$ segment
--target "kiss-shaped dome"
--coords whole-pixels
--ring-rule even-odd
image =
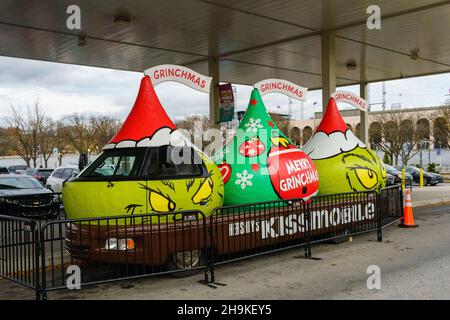
[[[319,180],[317,171],[312,160],[303,152],[294,146],[288,138],[281,132],[276,124],[267,112],[258,90],[253,89],[248,108],[232,140],[212,157],[221,171],[225,186],[225,205],[241,204],[274,200],[282,200],[302,198],[306,199],[316,194],[318,190]]]
[[[303,147],[303,151],[313,159],[319,173],[321,182],[320,189],[320,194],[331,194],[360,191],[374,190],[378,190],[386,184],[386,172],[383,164],[378,156],[361,141],[354,134],[346,125],[337,107],[336,102],[333,98],[330,98],[322,120],[315,132],[308,142]]]

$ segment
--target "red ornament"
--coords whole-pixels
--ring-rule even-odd
[[[260,169],[260,165],[258,164],[252,164],[251,167],[253,171],[258,172]]]
[[[256,105],[258,101],[256,99],[252,99],[250,102],[250,104],[254,106],[255,105]]]
[[[258,137],[253,137],[247,141],[242,144],[239,148],[239,152],[246,157],[253,157],[258,156],[264,152],[266,148],[264,144],[260,141]]]
[[[231,174],[231,167],[227,162],[226,164],[225,162],[219,165],[218,166],[218,167],[222,176],[224,183],[226,184],[230,178]]]
[[[272,121],[268,121],[268,125],[273,128],[274,128],[274,123]]]
[[[274,190],[282,200],[301,198],[306,199],[316,194],[319,186],[319,181],[318,172],[312,160],[303,152],[290,144],[287,148],[280,146],[273,146],[270,150],[268,156],[268,164],[270,177]]]

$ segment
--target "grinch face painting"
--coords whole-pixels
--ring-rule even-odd
[[[258,90],[254,89],[251,95],[248,108],[232,140],[212,157],[217,164],[222,175],[225,186],[224,205],[233,205],[276,200],[285,200],[302,198],[307,199],[316,194],[319,186],[319,177],[313,161],[304,153],[293,145],[279,129],[266,110]]]
[[[68,218],[79,218],[152,213],[158,214],[175,213],[166,217],[170,221],[180,217],[175,212],[198,210],[207,216],[216,208],[222,206],[224,195],[222,175],[215,163],[189,142],[176,128],[163,109],[155,93],[149,77],[144,77],[134,106],[122,127],[106,146],[101,154],[73,180],[66,182],[63,188],[63,201]],[[157,216],[152,220],[159,221]]]
[[[334,99],[332,97],[328,104],[327,109],[321,122],[315,133],[303,148],[303,149],[313,160],[319,172],[320,180],[320,195],[350,192],[367,191],[373,190],[378,191],[386,185],[386,171],[384,165],[377,155],[360,141],[347,127],[338,110]]]

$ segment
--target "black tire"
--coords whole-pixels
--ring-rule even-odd
[[[199,269],[191,269],[196,268],[204,265],[205,260],[204,253],[200,250],[193,250],[191,251],[181,252],[174,254],[169,258],[167,263],[168,267],[168,270],[181,270],[173,274],[171,275],[175,277],[180,278],[191,276],[197,274],[202,271]],[[184,256],[188,258],[188,262],[183,262],[185,263],[180,262],[180,256]],[[198,257],[194,257],[194,262],[189,261],[194,255],[198,255]],[[187,271],[182,271],[184,268]]]
[[[349,241],[350,237],[350,236],[346,235],[349,233],[349,230],[346,230],[340,233],[335,233],[335,236],[343,236],[341,237],[332,239],[332,240],[329,241],[334,244],[341,244]]]

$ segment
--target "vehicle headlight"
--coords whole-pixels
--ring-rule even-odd
[[[105,249],[110,250],[120,250],[118,251],[134,250],[135,248],[135,244],[133,239],[129,238],[108,238],[105,243]]]

